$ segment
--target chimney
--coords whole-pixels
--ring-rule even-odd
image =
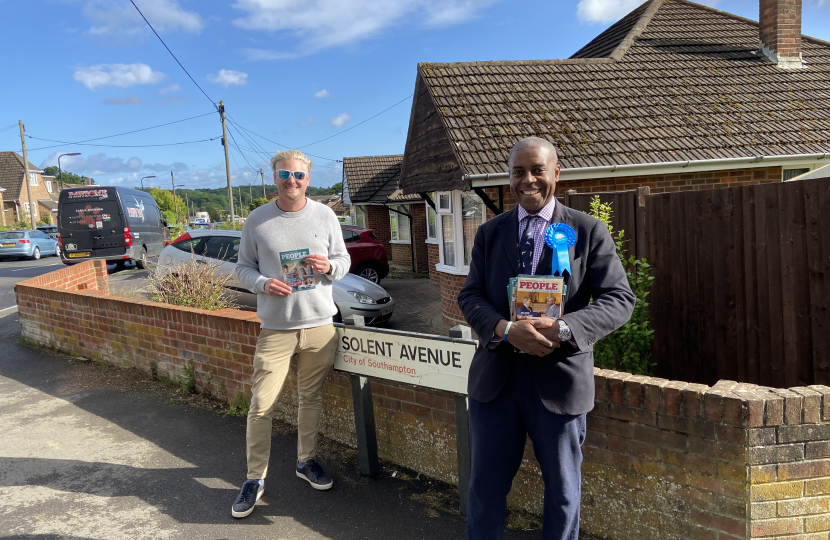
[[[802,0],[760,0],[759,32],[761,51],[772,61],[777,63],[779,67],[787,69],[802,67],[801,40],[801,28]]]

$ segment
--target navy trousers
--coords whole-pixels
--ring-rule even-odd
[[[532,440],[535,455],[541,467],[545,488],[542,538],[546,540],[578,540],[581,485],[582,446],[586,432],[586,415],[558,415],[547,410],[540,399],[527,366],[533,359],[517,359],[511,370],[509,380],[499,395],[492,402],[484,403],[469,399],[469,412],[472,466],[467,519],[467,540],[497,540],[502,538],[506,512],[506,498],[522,460],[527,436]]]

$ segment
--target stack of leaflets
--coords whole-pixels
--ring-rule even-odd
[[[544,318],[559,319],[564,313],[564,304],[563,300],[566,293],[566,289],[563,278],[558,276],[546,276],[520,275],[516,278],[511,278],[507,290],[510,308],[510,320],[513,321],[536,318]]]
[[[313,273],[313,265],[306,259],[310,253],[308,249],[301,249],[283,252],[280,252],[280,261],[286,284],[291,286],[293,292],[307,290],[315,288],[315,279]]]

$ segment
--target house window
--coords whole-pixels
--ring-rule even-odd
[[[471,256],[475,235],[479,226],[483,223],[483,217],[486,211],[484,203],[479,196],[473,193],[461,193],[461,212],[463,243],[463,261],[465,266],[469,266],[471,260]]]
[[[391,236],[391,241],[395,241],[403,243],[409,243],[411,240],[410,225],[410,218],[404,214],[409,214],[409,206],[397,205],[389,209]]]
[[[29,203],[27,202],[25,203],[23,203],[24,208],[24,212],[26,216],[29,216],[30,214],[30,210]]]
[[[32,186],[36,186],[38,185],[36,173],[30,171],[29,176],[29,184]]]
[[[52,182],[47,180],[44,181],[44,182],[47,192],[52,193]]]
[[[811,168],[797,168],[795,169],[785,169],[781,172],[783,172],[782,181],[787,181],[792,179],[803,174],[810,172]]]
[[[463,274],[469,270],[475,236],[478,229],[486,220],[486,208],[481,199],[476,194],[469,192],[454,191],[438,194],[439,201],[442,195],[446,195],[445,203],[440,205],[437,210],[439,225],[436,229],[438,237],[440,261],[438,269],[445,272]],[[457,211],[451,212],[452,207]]]
[[[351,210],[352,222],[356,227],[366,228],[366,221],[365,210],[360,206],[353,206]]]
[[[441,214],[442,234],[442,240],[441,244],[442,248],[441,253],[443,266],[455,267],[455,261],[454,228],[453,220],[454,221],[452,214]]]
[[[426,212],[426,241],[429,243],[433,243],[437,242],[437,227],[436,212],[429,204],[425,202]],[[430,198],[434,201],[436,200],[435,193],[430,194]]]

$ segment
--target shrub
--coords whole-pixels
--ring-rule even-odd
[[[192,255],[188,261],[170,263],[166,266],[154,265],[149,275],[149,289],[153,300],[169,304],[208,310],[215,310],[236,307],[227,295],[226,284],[231,278],[231,274],[222,274],[219,270],[221,266],[221,262],[206,259],[197,261]]]
[[[215,226],[215,229],[220,230],[237,230],[242,231],[244,223],[236,222],[232,223],[228,222],[223,222]]]
[[[647,297],[654,279],[650,272],[650,266],[645,258],[637,259],[632,256],[626,258],[623,249],[624,231],[620,229],[615,238],[611,222],[612,208],[610,203],[601,203],[598,195],[591,200],[591,215],[604,222],[607,226],[615,242],[617,254],[621,260],[630,287],[635,296],[635,305],[631,318],[615,332],[596,342],[594,349],[595,363],[598,367],[636,374],[650,374],[653,364],[651,360],[651,344],[654,332],[651,328],[651,318]]]

